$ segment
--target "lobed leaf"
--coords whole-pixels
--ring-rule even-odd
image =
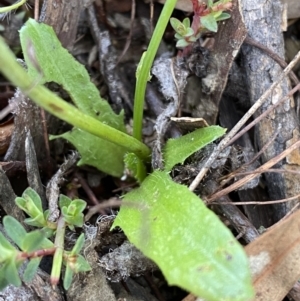
[[[95,85],[91,82],[88,74],[84,66],[77,62],[69,52],[62,47],[52,28],[43,23],[39,23],[30,18],[20,30],[21,45],[28,68],[28,73],[33,79],[38,80],[43,83],[50,82],[54,82],[62,86],[69,95],[74,103],[81,111],[110,126],[125,133],[124,116],[123,111],[118,115],[114,113],[109,104],[100,97],[99,92]],[[102,139],[75,128],[74,130],[63,135],[59,136],[52,136],[52,139],[62,137],[66,139],[76,147],[80,153],[82,157],[78,164],[88,164],[95,167],[104,172],[114,176],[121,176],[123,172],[123,157],[125,153],[124,149]]]
[[[144,180],[140,188],[136,189],[125,195],[123,205],[112,227],[120,226],[130,241],[159,266],[170,285],[177,285],[208,301],[249,301],[253,296],[253,292],[247,257],[242,247],[214,213],[208,209],[198,197],[182,185],[174,183],[165,172],[156,171]],[[126,201],[130,201],[131,206],[126,207]]]

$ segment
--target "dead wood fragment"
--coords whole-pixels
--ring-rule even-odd
[[[85,8],[85,0],[72,0],[71,2],[67,0],[52,1],[50,0],[44,0],[43,5],[41,9],[40,17],[39,21],[53,27],[54,30],[63,46],[69,50],[73,48],[76,36],[79,19],[81,11]]]
[[[111,40],[109,31],[105,28],[103,24],[99,24],[97,19],[94,6],[90,5],[87,10],[88,12],[88,18],[90,29],[97,46],[99,54],[99,58],[102,76],[109,89],[109,93],[111,100],[115,105],[117,110],[119,111],[123,110],[126,104],[132,111],[133,107],[131,100],[133,98],[128,93],[125,87],[124,81],[119,69],[117,65],[118,58],[117,57],[116,51]]]
[[[180,67],[180,63],[178,59],[158,58],[154,63],[152,70],[152,74],[157,78],[159,82],[161,87],[161,91],[165,98],[165,99],[169,100],[169,104],[158,117],[156,121],[155,128],[157,134],[157,138],[153,147],[152,156],[152,165],[154,169],[160,168],[161,169],[163,168],[162,147],[164,140],[164,135],[166,132],[171,121],[170,118],[175,116],[177,114],[180,104],[181,96],[186,84],[186,80],[189,73],[188,71]]]
[[[231,12],[231,18],[225,21],[225,24],[219,24],[219,28],[217,33],[214,38],[215,40],[213,49],[211,53],[211,61],[207,77],[201,80],[203,85],[207,86],[208,91],[201,96],[200,103],[196,105],[196,109],[193,113],[193,117],[203,117],[210,124],[215,124],[218,112],[219,104],[221,97],[226,85],[229,72],[233,62],[246,36],[246,31],[241,13],[239,0],[233,0],[233,8]]]
[[[45,211],[47,208],[47,202],[45,192],[40,178],[39,169],[34,146],[32,138],[30,131],[29,130],[26,134],[25,144],[26,162],[27,178],[29,186],[37,192],[41,199],[43,208]]]
[[[1,185],[0,194],[0,203],[1,207],[5,210],[6,214],[12,216],[22,223],[25,218],[23,212],[19,209],[15,203],[15,200],[16,196],[6,175],[1,166],[0,167],[0,181]]]
[[[284,45],[282,33],[280,28],[282,7],[280,1],[276,0],[271,2],[250,1],[241,0],[244,16],[245,24],[247,28],[249,36],[270,49],[281,57],[284,57]],[[275,132],[279,132],[275,140],[264,153],[261,160],[265,162],[279,154],[287,147],[287,142],[293,139],[293,132],[299,132],[298,122],[294,106],[294,100],[291,98],[281,106],[272,111],[267,118],[263,119],[256,127],[256,138],[259,147],[265,145],[269,139]],[[277,80],[281,72],[281,68],[268,56],[262,53],[260,50],[244,45],[242,48],[242,60],[247,76],[247,84],[251,103],[254,104],[259,96],[273,83]],[[294,185],[289,177],[287,173],[281,174],[270,173],[265,175],[270,198],[275,200],[286,198],[299,193],[300,189],[299,185]],[[285,77],[275,89],[272,94],[267,97],[266,101],[255,114],[256,117],[261,114],[287,94],[290,88],[288,79]],[[294,205],[296,201],[287,203],[274,205],[274,221],[280,220]],[[283,168],[290,163],[282,161],[275,166],[278,168]],[[300,161],[294,166],[300,170]]]
[[[18,89],[17,89],[14,96],[10,101],[13,105],[14,109],[14,124],[15,126],[10,145],[7,151],[5,156],[4,161],[25,161],[25,151],[24,147],[25,143],[26,131],[30,130],[33,140],[35,148],[40,150],[37,156],[38,161],[43,161],[47,157],[45,156],[46,152],[44,151],[45,147],[42,129],[41,124],[41,120],[40,109]]]
[[[69,158],[65,160],[65,161],[60,167],[56,173],[47,184],[46,192],[47,200],[48,198],[49,211],[49,215],[48,220],[54,222],[59,218],[60,212],[58,208],[58,200],[60,192],[60,186],[62,183],[64,179],[63,177],[66,172],[78,161],[79,155],[77,152],[74,152]]]

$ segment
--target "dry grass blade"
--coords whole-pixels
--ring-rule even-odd
[[[236,182],[224,189],[214,194],[208,199],[207,198],[207,203],[209,203],[229,193],[230,192],[235,190],[244,185],[248,182],[256,177],[261,173],[266,171],[284,158],[294,150],[300,147],[300,140],[293,144],[280,154],[267,162],[257,169],[251,174]]]

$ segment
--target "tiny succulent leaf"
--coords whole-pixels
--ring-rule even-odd
[[[237,242],[232,234],[213,212],[208,209],[198,196],[191,192],[188,188],[173,182],[167,173],[160,171],[155,171],[145,179],[140,187],[125,195],[124,203],[112,227],[120,226],[130,241],[148,257],[154,261],[160,268],[170,285],[177,285],[190,292],[208,301],[240,301],[250,300],[254,297],[247,257],[241,245]],[[131,206],[125,206],[126,201],[130,201]]]
[[[185,37],[189,37],[193,35],[194,35],[194,30],[192,28],[188,28],[186,31],[185,35],[183,36]]]
[[[177,41],[176,46],[178,48],[183,48],[189,45],[190,43],[185,40],[185,39],[181,39]]]
[[[11,258],[15,258],[17,252],[18,252],[5,237],[0,231],[0,263],[1,263]]]
[[[21,280],[18,271],[17,264],[14,259],[10,259],[4,263],[4,270],[5,276],[8,282],[13,285],[18,287],[21,286]]]
[[[66,196],[61,194],[59,198],[59,206],[61,210],[63,207],[67,207],[68,208],[72,201],[69,197]]]
[[[211,126],[209,127],[201,128],[194,131],[190,133],[176,139],[169,139],[165,145],[164,152],[165,170],[170,171],[175,165],[179,163],[183,163],[188,157],[208,144],[225,134],[226,129],[222,128],[218,126]]]
[[[212,13],[213,17],[217,20],[217,19],[222,13],[222,11],[217,11]]]
[[[189,28],[190,26],[190,19],[189,18],[185,18],[182,23],[184,23],[182,24],[186,27],[184,28]]]
[[[80,199],[76,199],[72,201],[71,206],[72,204],[75,208],[75,213],[78,214],[83,212],[86,207],[87,203],[84,201]]]
[[[17,220],[11,216],[5,216],[3,219],[3,224],[6,232],[11,239],[22,249],[22,245],[25,237],[27,233],[23,226]]]
[[[230,18],[232,16],[230,14],[226,13],[223,12],[220,16],[216,18],[216,21],[220,21],[225,20]]]
[[[176,32],[180,34],[184,34],[185,30],[185,25],[179,20],[175,18],[171,18],[170,21],[171,26],[172,26],[175,31]]]
[[[70,254],[71,255],[75,255],[79,254],[84,245],[85,239],[83,232],[78,238],[76,241],[76,242]]]
[[[91,266],[90,265],[87,261],[83,256],[79,254],[76,259],[75,270],[76,273],[81,272],[86,272],[91,270]]]
[[[200,18],[201,23],[204,27],[213,32],[217,32],[218,28],[218,26],[216,20],[212,14],[208,14],[208,15],[201,17]]]
[[[9,284],[6,278],[5,277],[5,268],[3,265],[0,269],[0,291],[2,291],[5,287],[9,285]]]
[[[67,265],[66,268],[63,281],[63,285],[65,290],[68,290],[70,288],[72,281],[72,280],[74,273],[72,269],[71,269],[69,265]]]
[[[23,240],[23,242],[21,246],[21,249],[27,252],[31,252],[37,250],[41,248],[42,244],[44,241],[45,237],[43,232],[39,230],[36,230],[26,234]]]
[[[23,275],[23,280],[27,282],[33,281],[32,280],[36,273],[42,258],[41,257],[31,258],[30,260],[26,267],[25,271]]]
[[[39,195],[31,188],[29,187],[23,192],[22,197],[17,197],[15,201],[18,207],[27,213],[30,217],[30,218],[25,219],[25,222],[29,225],[38,227],[42,227],[46,225],[46,221],[44,217],[41,200]]]

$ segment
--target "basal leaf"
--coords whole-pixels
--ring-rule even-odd
[[[67,50],[62,47],[52,28],[43,23],[39,23],[32,19],[29,19],[20,31],[21,43],[24,55],[28,68],[28,72],[35,80],[40,79],[41,83],[51,82],[55,82],[63,87],[69,94],[72,100],[81,111],[93,117],[98,120],[119,130],[125,132],[125,127],[123,119],[123,111],[118,115],[114,113],[109,104],[100,97],[99,92],[95,85],[91,82],[88,74],[85,68],[78,62],[73,57]],[[103,139],[94,136],[85,132],[75,130],[61,137],[65,138],[75,146],[80,153],[82,158],[79,164],[88,164],[97,168],[113,176],[121,176],[123,172],[123,157],[125,150]],[[42,76],[39,70],[42,69]]]
[[[39,266],[40,262],[42,258],[40,257],[35,257],[37,258],[32,258],[27,265],[24,273],[23,276],[24,281],[28,282],[32,281],[32,280],[36,273]]]
[[[27,233],[26,232],[24,228],[16,219],[11,216],[5,216],[3,219],[3,223],[5,230],[10,238],[21,248],[22,244]]]
[[[201,24],[209,30],[213,32],[217,32],[218,28],[218,26],[216,20],[212,14],[208,14],[208,15],[201,17],[200,18]]]
[[[50,136],[50,139],[63,138],[69,141],[78,150],[81,155],[81,158],[78,163],[78,166],[86,165],[90,165],[95,167],[100,170],[115,177],[119,177],[123,174],[124,168],[123,158],[125,154],[125,150],[121,148],[110,142],[106,141],[91,134],[76,128],[72,130],[61,135],[55,135]],[[123,160],[119,160],[120,157]]]
[[[195,130],[195,131],[183,136],[176,139],[170,139],[168,140],[164,149],[165,170],[170,171],[176,164],[181,163],[192,154],[223,135],[227,130],[218,126],[211,126],[207,127]]]
[[[249,301],[253,296],[253,292],[247,258],[243,249],[230,232],[213,212],[208,209],[198,197],[182,185],[174,183],[165,172],[156,171],[143,181],[141,187],[125,195],[122,207],[115,221],[114,226],[121,226],[129,240],[158,265],[164,274],[170,285],[177,285],[203,298],[207,301]],[[126,206],[126,201],[130,202],[130,206]]]

